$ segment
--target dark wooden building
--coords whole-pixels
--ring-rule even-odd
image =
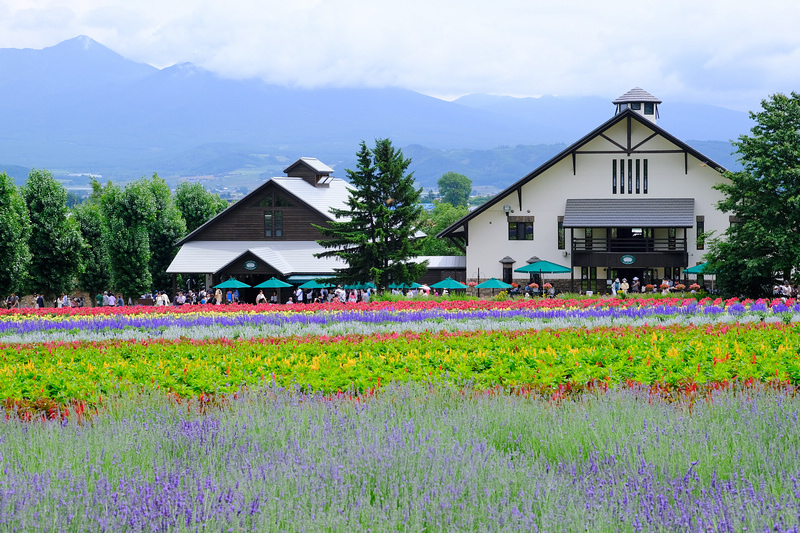
[[[331,207],[345,209],[351,186],[343,180],[332,176],[333,169],[316,159],[303,157],[283,170],[288,176],[272,178],[224,211],[195,230],[179,241],[180,249],[167,271],[174,274],[191,274],[204,276],[205,287],[211,287],[231,277],[253,286],[273,277],[295,284],[301,284],[309,280],[334,274],[335,269],[345,266],[340,260],[333,258],[318,258],[314,255],[325,250],[316,242],[324,237],[314,226],[323,225],[335,218],[330,213]],[[448,276],[464,279],[465,258],[417,258],[428,259],[431,267],[423,280],[433,282]],[[247,289],[241,292],[243,301],[254,301],[257,290]],[[289,295],[288,288],[278,295],[284,303]]]

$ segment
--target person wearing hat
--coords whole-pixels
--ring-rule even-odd
[[[633,278],[633,283],[631,287],[631,291],[635,294],[641,292],[641,288],[638,276]]]
[[[626,295],[630,287],[628,283],[626,278],[623,278],[619,288],[620,292],[622,292],[623,296]]]

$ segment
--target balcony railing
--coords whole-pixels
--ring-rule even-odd
[[[657,252],[662,253],[667,252],[678,252],[685,253],[687,250],[687,238],[633,238],[572,238],[572,252],[597,252],[604,253]]]

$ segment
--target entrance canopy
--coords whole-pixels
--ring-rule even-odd
[[[694,198],[613,198],[611,199],[567,199],[563,224],[564,228],[609,227],[655,228],[660,227],[694,227]]]

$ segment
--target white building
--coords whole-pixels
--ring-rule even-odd
[[[571,274],[545,274],[546,279],[564,290],[605,292],[613,278],[641,279],[643,284],[684,277],[683,269],[703,262],[707,244],[704,234],[720,235],[730,224],[729,216],[715,208],[722,195],[712,187],[723,180],[724,168],[659,127],[657,123],[659,100],[640,88],[635,88],[614,101],[616,112],[612,118],[439,234],[462,244],[466,252],[466,278],[476,281],[494,277],[507,281],[529,282],[529,275],[513,272],[535,257],[571,268]]]

